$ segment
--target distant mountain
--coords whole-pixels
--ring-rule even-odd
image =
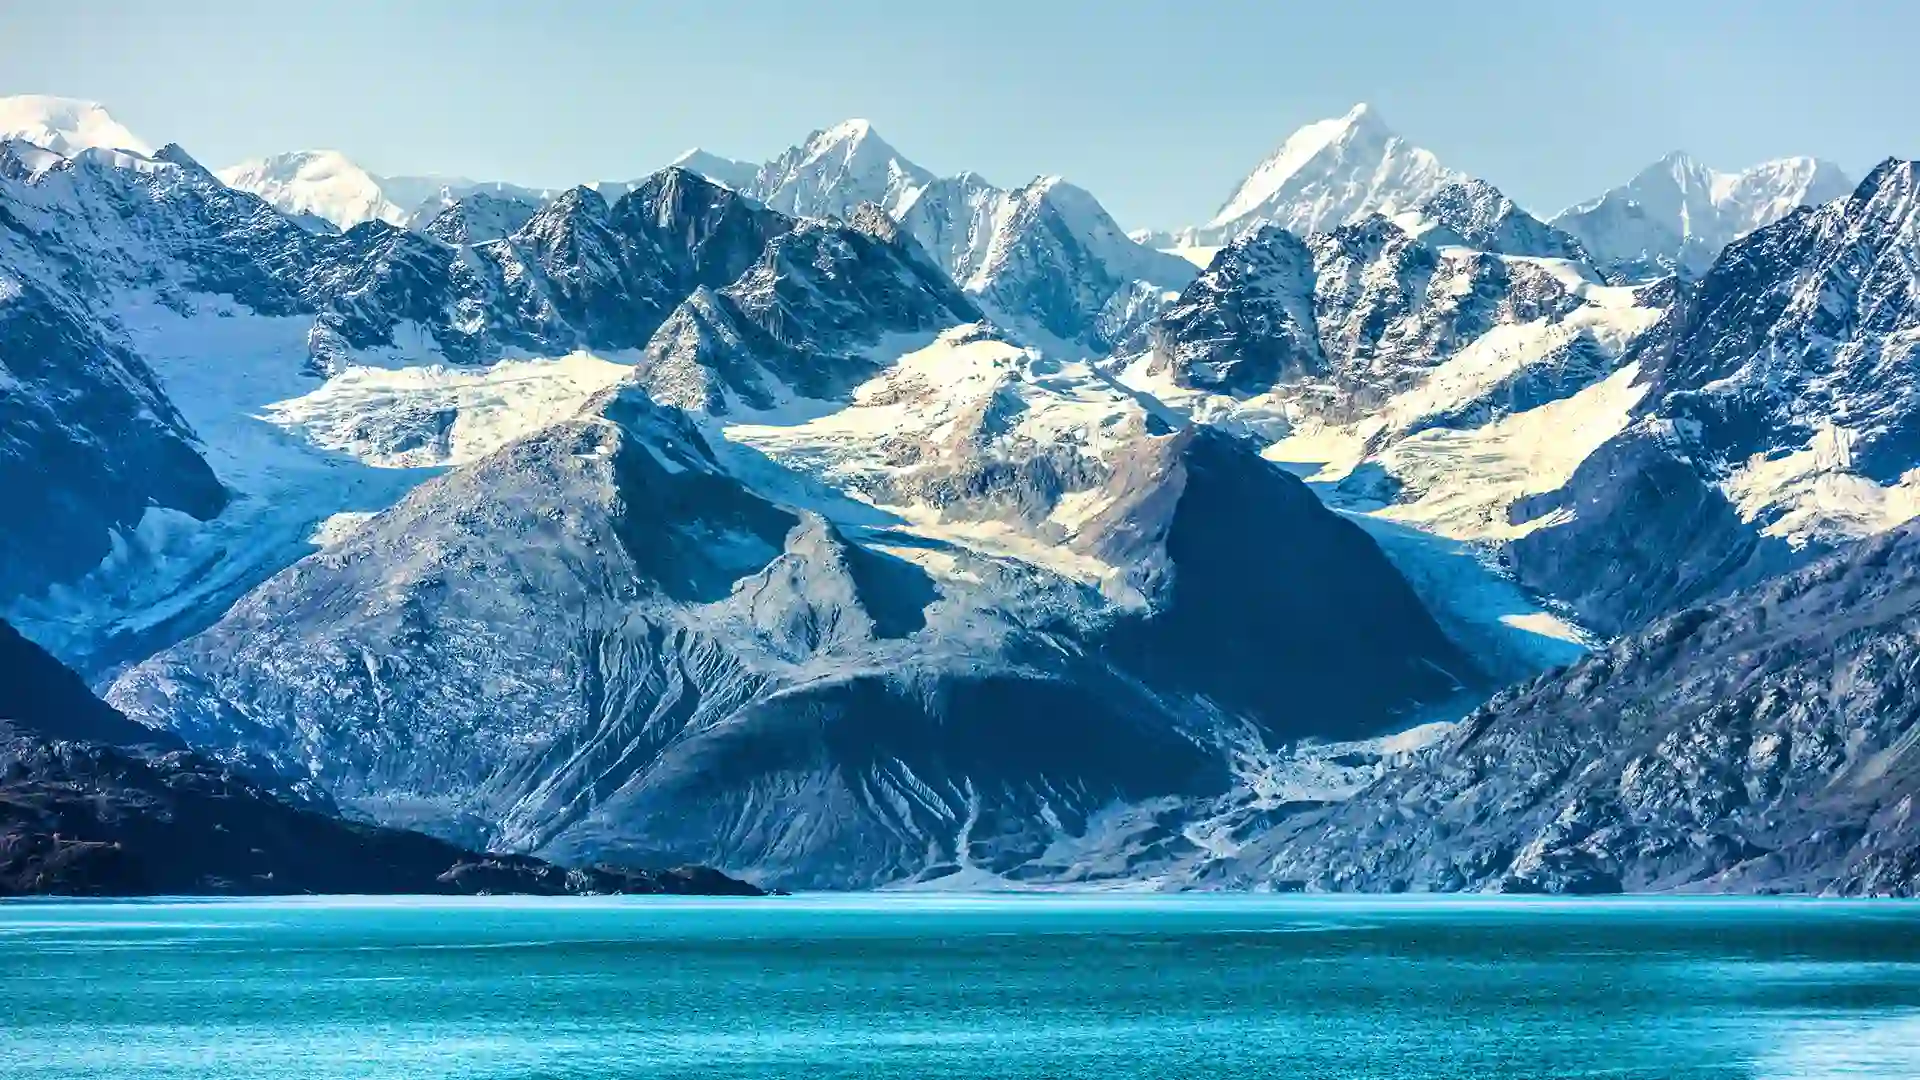
[[[336,150],[313,150],[281,154],[220,169],[216,175],[230,187],[255,194],[287,214],[312,216],[343,230],[373,219],[401,226],[409,220],[408,209],[388,199],[378,180]]]
[[[496,181],[479,181],[457,176],[387,176],[370,173],[337,151],[317,150],[282,154],[217,170],[219,178],[233,188],[255,194],[288,215],[324,223],[333,229],[345,230],[371,219],[406,227],[423,228],[456,204],[474,195],[489,199],[494,210],[521,204],[536,208],[559,192]]]
[[[1490,184],[1476,179],[1463,179],[1443,186],[1410,209],[1393,216],[1396,223],[1431,246],[1456,245],[1496,254],[1566,260],[1587,266],[1592,258],[1575,237],[1528,214]]]
[[[483,191],[475,191],[458,198],[428,220],[422,227],[422,232],[457,246],[504,239],[519,231],[539,212],[540,204],[529,200],[490,194]]]
[[[1193,278],[1197,270],[1185,260],[1146,248],[1129,239],[1091,194],[1057,177],[1043,177],[1015,191],[1003,191],[970,174],[930,182],[912,195],[898,213],[902,229],[916,239],[955,282],[1001,321],[1058,350],[1109,351],[1157,313],[1169,297]]]
[[[670,166],[684,169],[701,175],[714,182],[737,191],[751,191],[760,167],[754,163],[721,157],[695,147],[683,153],[672,162]]]
[[[18,139],[52,151],[63,156],[71,156],[89,149],[124,150],[150,156],[156,148],[113,119],[101,105],[88,101],[40,95],[0,96],[0,140]]]
[[[1226,246],[1151,329],[1132,364],[1143,364],[1142,377],[1163,373],[1184,389],[1245,399],[1272,393],[1286,399],[1293,414],[1336,423],[1366,421],[1376,450],[1388,436],[1404,436],[1429,428],[1471,425],[1570,393],[1605,373],[1630,330],[1615,323],[1650,324],[1653,316],[1634,313],[1631,298],[1599,288],[1598,276],[1578,260],[1578,245],[1519,212],[1493,189],[1476,183],[1443,189],[1442,198],[1392,220],[1378,214],[1302,238],[1271,224]],[[1470,203],[1468,192],[1487,197]]]
[[[354,823],[286,803],[229,767],[184,750],[172,735],[136,724],[91,696],[79,678],[0,620],[0,896],[55,894],[98,896],[327,893],[580,893],[593,892],[758,894],[754,887],[701,868],[656,872],[606,868],[565,869],[522,855],[482,855],[423,835]]]
[[[533,210],[559,194],[557,190],[527,187],[498,181],[478,181],[457,177],[436,177],[383,176],[375,178],[387,200],[406,210],[406,226],[422,229],[445,211],[461,201],[474,197],[491,201],[494,207],[523,206]]]
[[[1242,181],[1210,221],[1180,238],[1189,244],[1220,245],[1250,234],[1264,225],[1275,225],[1302,236],[1330,229],[1373,213],[1391,214],[1417,206],[1445,186],[1465,178],[1441,165],[1432,153],[1411,144],[1388,128],[1375,109],[1363,102],[1341,117],[1316,122],[1300,128]]]
[[[1730,242],[1782,218],[1798,206],[1821,204],[1847,195],[1854,185],[1833,164],[1806,156],[1770,161],[1736,173],[1720,173],[1678,151],[1653,164],[1624,185],[1560,213],[1551,224],[1578,238],[1603,268],[1629,278],[1646,278],[1674,272],[1698,277]]]
[[[1121,358],[1128,384],[1273,439],[1269,456],[1298,464],[1338,504],[1383,523],[1410,526],[1496,551],[1505,571],[1592,631],[1609,636],[1780,572],[1823,551],[1893,528],[1920,509],[1912,474],[1920,465],[1920,400],[1908,375],[1916,334],[1911,266],[1918,253],[1911,163],[1886,162],[1849,197],[1797,211],[1734,242],[1695,284],[1604,285],[1577,260],[1428,247],[1427,240],[1464,231],[1436,225],[1419,235],[1379,217],[1300,240],[1273,228],[1229,246],[1147,333],[1145,350]],[[1532,228],[1479,240],[1523,250],[1545,236]]]
[[[1436,745],[1339,805],[1280,825],[1210,873],[1216,885],[1283,883],[1324,890],[1596,893],[1647,891],[1920,896],[1920,820],[1912,808],[1920,773],[1920,531],[1910,524],[1821,563],[1712,604],[1671,615],[1569,667],[1499,694]]]
[[[934,179],[931,173],[903,157],[873,130],[868,120],[854,119],[811,134],[806,140],[760,167],[747,191],[770,208],[785,214],[804,217],[848,217],[860,204],[871,203],[896,216],[911,194]]]

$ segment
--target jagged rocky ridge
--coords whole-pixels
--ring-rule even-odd
[[[1920,531],[1910,525],[1720,602],[1669,616],[1563,670],[1502,693],[1467,717],[1447,738],[1341,804],[1286,822],[1208,872],[1214,886],[1256,883],[1327,890],[1600,893],[1627,891],[1772,892],[1911,896],[1920,894],[1920,741]]]
[[[1699,281],[1607,286],[1577,260],[1429,245],[1442,228],[1425,213],[1367,220],[1301,240],[1271,228],[1230,246],[1145,335],[1145,351],[1125,361],[1127,380],[1194,411],[1274,437],[1269,456],[1301,466],[1339,506],[1485,547],[1526,587],[1559,603],[1584,626],[1607,636],[1781,571],[1838,544],[1889,529],[1914,512],[1911,368],[1914,330],[1912,164],[1883,164],[1849,198],[1797,211],[1733,244]]]
[[[1458,184],[1396,222],[1378,214],[1303,239],[1270,224],[1230,244],[1131,347],[1142,347],[1148,375],[1163,374],[1183,389],[1243,399],[1278,392],[1300,417],[1343,423],[1379,416],[1389,401],[1430,381],[1455,356],[1476,349],[1499,354],[1462,372],[1468,393],[1431,399],[1439,413],[1403,415],[1394,434],[1412,434],[1423,426],[1479,421],[1568,394],[1607,369],[1620,349],[1619,333],[1595,312],[1604,302],[1633,304],[1638,298],[1603,290],[1574,242],[1535,222],[1485,185]],[[1508,332],[1528,325],[1538,329],[1538,344]]]
[[[1876,168],[1851,197],[1812,210],[1804,208],[1732,245],[1644,345],[1639,377],[1645,389],[1628,426],[1585,461],[1562,488],[1514,505],[1515,521],[1569,519],[1518,538],[1508,551],[1522,580],[1557,590],[1590,624],[1610,631],[1762,578],[1832,546],[1892,528],[1919,508],[1909,474],[1920,462],[1912,373],[1920,344],[1920,311],[1911,266],[1920,246],[1914,163],[1891,160]]]
[[[325,893],[708,893],[758,895],[754,887],[697,866],[654,873],[610,867],[563,868],[523,855],[479,854],[424,835],[352,822],[283,801],[239,772],[187,750],[170,734],[135,724],[99,701],[74,674],[0,620],[0,896],[57,894],[94,896]]]

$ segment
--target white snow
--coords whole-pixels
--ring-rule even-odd
[[[722,186],[738,191],[747,192],[753,185],[759,166],[750,162],[718,156],[699,148],[691,148],[675,158],[669,165],[696,173]]]
[[[36,637],[60,652],[83,653],[100,635],[141,630],[224,603],[297,558],[348,536],[355,522],[386,508],[427,477],[577,411],[589,396],[630,370],[622,364],[581,353],[549,360],[516,359],[469,371],[433,366],[387,369],[354,366],[324,383],[306,372],[308,318],[259,316],[222,298],[200,297],[199,308],[185,312],[130,296],[114,313],[202,443],[201,452],[232,496],[224,512],[206,523],[174,511],[152,509],[92,574],[70,585],[60,586],[15,612],[34,624]],[[445,413],[448,437],[430,450],[377,452],[382,439],[428,410]]]
[[[894,216],[916,191],[934,179],[931,173],[903,157],[873,130],[869,121],[854,118],[813,134],[805,141],[760,168],[749,193],[774,210],[801,217],[845,217],[863,202],[873,202]]]
[[[1308,124],[1291,135],[1276,152],[1254,169],[1195,238],[1201,242],[1226,243],[1271,222],[1303,236],[1375,212],[1390,214],[1414,206],[1461,176],[1446,168],[1430,152],[1410,144],[1389,129],[1372,108],[1362,102],[1340,117]]]
[[[337,150],[309,150],[278,155],[217,170],[216,174],[222,182],[235,189],[251,192],[283,212],[294,215],[309,214],[344,230],[366,221],[376,219],[403,226],[409,219],[408,210],[388,199],[376,179]]]
[[[1202,245],[1192,244],[1157,249],[1164,253],[1185,259],[1201,270],[1205,270],[1224,245]]]
[[[1646,168],[1627,183],[1565,210],[1551,223],[1573,234],[1603,266],[1652,261],[1698,274],[1704,272],[1727,244],[1779,219],[1798,206],[1818,204],[1848,195],[1853,185],[1835,165],[1808,156],[1768,161],[1736,173],[1719,172],[1677,151]]]
[[[361,511],[344,511],[330,515],[318,523],[307,542],[321,549],[330,549],[347,541],[366,523],[378,515]]]
[[[350,366],[307,394],[267,404],[261,417],[319,448],[339,451],[365,464],[383,468],[445,467],[474,461],[513,440],[575,415],[591,396],[629,376],[632,366],[582,351],[554,359],[505,359],[485,368]]]
[[[1882,485],[1852,471],[1852,446],[1858,434],[1842,427],[1827,426],[1817,431],[1804,449],[1772,458],[1759,454],[1727,477],[1722,486],[1745,521],[1763,520],[1762,533],[1787,539],[1795,547],[1814,541],[1831,542],[1851,540],[1883,532],[1920,515],[1920,467],[1909,471],[1892,484]]]
[[[1413,525],[1452,539],[1482,541],[1513,539],[1544,525],[1540,519],[1516,526],[1507,522],[1507,509],[1522,497],[1556,490],[1568,481],[1579,464],[1627,425],[1630,411],[1648,389],[1638,378],[1638,364],[1629,364],[1578,393],[1475,429],[1430,429],[1401,440],[1371,460],[1404,485],[1401,500],[1376,511],[1382,518]],[[1267,451],[1279,460],[1297,460],[1285,440]]]
[[[0,139],[17,138],[68,157],[87,149],[128,150],[143,156],[152,156],[157,148],[119,124],[99,103],[74,99],[42,95],[0,96]]]

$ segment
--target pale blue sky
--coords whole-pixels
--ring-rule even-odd
[[[63,0],[0,0],[0,94],[36,92],[96,99],[153,143],[177,141],[210,166],[292,148],[337,147],[377,173],[441,172],[551,186],[644,174],[691,145],[756,161],[839,119],[865,115],[903,153],[938,173],[972,169],[1004,184],[1057,172],[1093,190],[1127,227],[1176,225],[1207,218],[1234,183],[1296,126],[1370,100],[1394,127],[1453,166],[1485,177],[1534,210],[1550,212],[1624,179],[1670,149],[1684,148],[1722,169],[1797,152],[1834,158],[1855,177],[1886,155],[1920,156],[1920,5],[1909,0],[1749,0],[1296,3],[1187,0],[842,0],[838,2],[556,3],[337,0],[327,3]]]

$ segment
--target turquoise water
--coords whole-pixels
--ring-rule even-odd
[[[1829,902],[1384,900],[1231,897],[997,898],[883,896],[752,901],[614,900],[0,903],[0,1077],[59,1077],[682,1077],[1381,1078],[1920,1078],[1920,906]]]

